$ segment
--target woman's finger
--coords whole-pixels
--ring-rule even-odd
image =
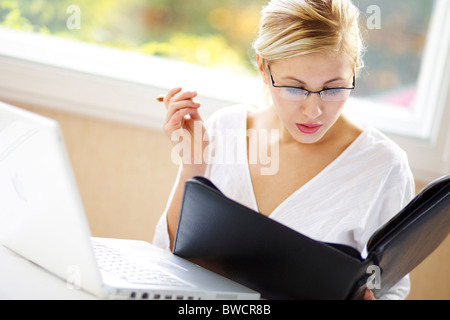
[[[170,100],[170,102],[176,102],[186,100],[191,100],[197,97],[197,92],[193,91],[183,91],[174,95]]]
[[[166,133],[170,135],[173,131],[177,130],[183,127],[186,115],[192,115],[196,113],[196,110],[194,109],[185,108],[178,111],[166,122],[165,129]]]
[[[192,120],[197,121],[203,121],[203,119],[202,119],[198,110],[198,108],[194,109],[192,109],[192,112],[190,114]]]
[[[184,100],[177,102],[171,103],[167,111],[166,122],[173,117],[174,114],[179,111],[185,108],[189,108],[198,109],[201,105],[198,103],[191,100]]]
[[[192,99],[196,97],[197,96],[197,92],[193,91],[194,92],[182,92],[180,95],[181,89],[182,88],[175,88],[171,90],[165,95],[160,95],[156,97],[157,101],[162,102],[169,101],[167,102],[174,101],[178,101],[188,99]]]
[[[366,290],[363,300],[376,300],[374,295],[372,291],[370,289],[366,289]]]
[[[167,109],[169,107],[169,103],[172,98],[177,94],[180,92],[181,92],[182,88],[181,87],[177,87],[168,91],[168,92],[165,96],[163,100],[164,103]]]

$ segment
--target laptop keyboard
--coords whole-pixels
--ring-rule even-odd
[[[150,268],[150,266],[141,264],[132,260],[128,257],[117,250],[104,244],[93,241],[92,243],[98,264],[101,269],[106,271],[117,277],[136,284],[155,285],[163,286],[182,287],[191,286],[191,285],[157,268]]]

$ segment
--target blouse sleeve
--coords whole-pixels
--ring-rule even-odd
[[[170,251],[170,240],[168,230],[167,217],[167,213],[170,203],[171,203],[179,181],[182,169],[182,165],[180,165],[177,176],[176,180],[173,187],[170,195],[167,201],[167,205],[156,226],[153,240],[153,244],[165,250]],[[205,121],[205,127],[209,133],[212,129],[213,124],[216,117],[217,119],[217,114],[213,114],[209,119]],[[206,171],[210,170],[209,165]]]
[[[377,299],[379,300],[405,300],[408,295],[410,291],[410,279],[409,275],[408,275],[403,278],[386,293],[382,296]]]
[[[176,181],[172,189],[171,193],[167,202],[166,208],[160,218],[156,226],[155,232],[153,240],[153,244],[167,251],[170,251],[170,240],[168,231],[167,218],[167,214],[168,208],[171,202],[175,192],[178,182],[180,178],[181,170],[181,166],[180,166],[177,177]]]
[[[366,218],[366,227],[360,230],[360,239],[366,243],[374,232],[381,226],[386,223],[405,207],[413,198],[415,194],[415,182],[405,156],[401,161],[393,165],[383,185],[379,190],[379,193],[373,202]],[[408,296],[410,289],[410,282],[409,275],[407,275],[395,285],[385,294],[378,299],[383,300],[403,300]]]
[[[401,200],[399,203],[399,207],[392,208],[393,212],[397,213],[403,208],[411,201],[415,194],[415,186],[414,181],[411,174],[405,173],[404,183],[400,184],[404,187],[397,193],[394,192],[394,196],[396,196]],[[395,285],[385,294],[378,299],[382,300],[402,300],[406,299],[410,291],[410,280],[409,275],[407,275],[402,279]],[[390,219],[391,217],[385,217]]]

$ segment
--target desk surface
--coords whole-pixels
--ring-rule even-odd
[[[82,290],[78,290],[70,288],[63,279],[57,277],[31,262],[16,254],[2,245],[0,245],[0,299],[6,300],[9,299],[33,300],[38,299],[48,300],[52,299],[67,300],[76,299],[91,300],[96,298]]]

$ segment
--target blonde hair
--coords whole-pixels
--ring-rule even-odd
[[[364,50],[363,43],[359,26],[359,9],[349,0],[272,0],[263,8],[259,34],[253,46],[255,51],[260,57],[265,68],[270,61],[315,53],[334,55],[344,55],[349,58],[355,69],[357,76],[363,65],[362,57]]]

